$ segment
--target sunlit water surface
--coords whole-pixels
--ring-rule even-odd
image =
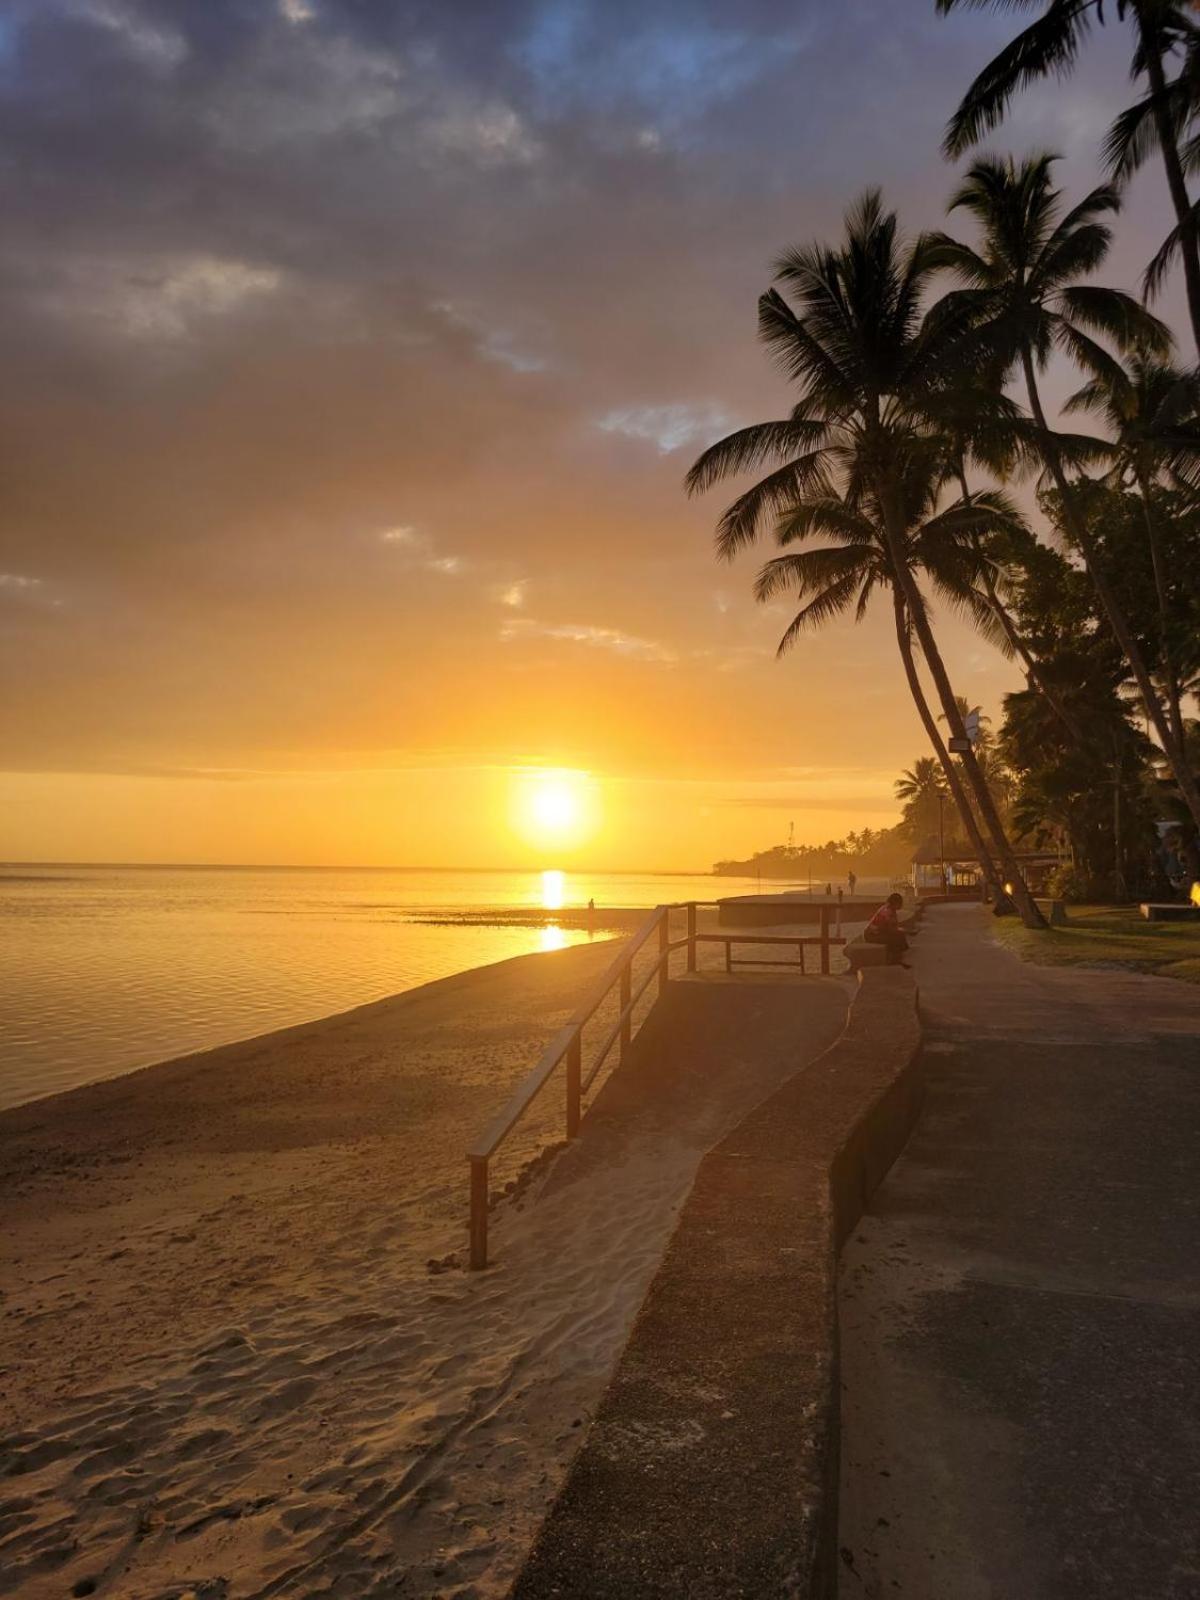
[[[13,1105],[175,1056],[327,1015],[480,965],[588,940],[587,931],[553,924],[553,910],[596,902],[602,935],[604,907],[633,907],[752,890],[756,885],[738,880],[673,875],[55,867],[0,867],[0,1106]],[[431,925],[429,916],[505,908],[546,909],[543,925]]]

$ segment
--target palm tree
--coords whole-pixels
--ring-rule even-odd
[[[1098,187],[1065,214],[1050,175],[1056,157],[1043,152],[1021,162],[988,156],[973,164],[949,206],[970,212],[984,231],[981,250],[939,233],[928,247],[934,263],[953,272],[965,286],[947,294],[938,309],[958,328],[965,318],[973,323],[982,349],[1007,372],[1016,367],[1022,372],[1038,447],[1061,504],[1064,525],[1085,564],[1104,613],[1123,652],[1170,766],[1200,826],[1200,790],[1174,735],[1135,634],[1106,571],[1066,471],[1069,464],[1090,460],[1111,463],[1113,451],[1104,441],[1063,434],[1048,427],[1037,378],[1056,348],[1096,374],[1112,364],[1112,357],[1093,335],[1107,335],[1122,348],[1165,357],[1171,344],[1168,329],[1123,291],[1077,282],[1101,265],[1112,236],[1102,217],[1119,209],[1119,197],[1110,184]]]
[[[851,510],[867,502],[890,559],[898,618],[915,633],[954,738],[966,741],[950,681],[910,562],[905,497],[914,462],[944,452],[928,426],[934,399],[974,348],[954,326],[953,316],[932,317],[922,309],[923,296],[938,263],[926,237],[902,245],[895,214],[884,211],[878,191],[871,191],[850,211],[841,248],[814,245],[788,251],[777,265],[777,280],[792,291],[795,307],[774,287],[760,299],[759,333],[789,377],[803,385],[802,399],[787,420],[744,428],[706,450],[694,465],[686,483],[693,494],[754,464],[782,462],[729,507],[718,523],[717,550],[728,559],[756,536],[768,514],[777,516],[814,491],[820,499],[837,477]],[[961,757],[963,771],[1022,916],[1030,927],[1044,926],[969,744]],[[811,620],[838,612],[855,589],[856,577],[829,552],[809,552],[825,556],[827,597],[815,596],[804,609]]]
[[[932,757],[918,757],[912,768],[904,770],[894,784],[896,798],[905,802],[934,800],[946,794],[947,788],[939,763]]]
[[[958,481],[964,505],[972,500],[967,465],[973,461],[996,478],[1005,479],[1037,457],[1021,427],[1021,414],[1015,406],[1009,411],[1003,403],[980,412],[978,396],[987,375],[968,373],[966,383],[951,385],[943,394],[937,424],[947,443],[947,472]],[[980,630],[1007,658],[1019,657],[1028,679],[1071,735],[1082,740],[1083,733],[1048,680],[1028,640],[1023,635],[1004,596],[1010,582],[1007,563],[1014,550],[1027,549],[1034,536],[1014,506],[1008,525],[997,529],[997,536],[985,539],[977,534],[972,541],[978,558],[979,616],[991,615],[986,625],[980,620]],[[990,375],[992,394],[1003,387],[1005,374],[1002,366]]]
[[[936,758],[927,756],[916,759],[912,768],[904,770],[894,785],[895,797],[903,803],[906,823],[912,828],[919,844],[937,824],[948,790],[940,765]]]
[[[1179,141],[1183,118],[1179,105],[1180,91],[1166,81],[1166,60],[1197,39],[1190,5],[1178,0],[1115,0],[1117,17],[1132,22],[1135,38],[1131,75],[1146,78],[1150,94],[1115,123],[1105,146],[1114,175],[1126,175],[1157,145],[1163,161],[1177,223],[1175,248],[1181,253],[1191,325],[1200,351],[1200,231],[1187,185]],[[1104,22],[1104,0],[937,0],[937,11],[944,16],[964,5],[999,10],[1039,7],[1042,14],[997,55],[975,79],[948,124],[943,149],[956,159],[1001,122],[1016,90],[1044,77],[1061,76],[1072,68],[1093,21]],[[1167,258],[1175,252],[1168,240]]]
[[[1157,489],[1168,474],[1193,478],[1200,464],[1200,376],[1138,350],[1123,364],[1113,360],[1098,365],[1089,381],[1066,402],[1064,412],[1087,412],[1102,418],[1113,441],[1113,464],[1107,478],[1114,487],[1135,489],[1140,500],[1154,581],[1159,627],[1159,675],[1173,737],[1182,750],[1185,738],[1181,704],[1185,688],[1171,650],[1171,630],[1166,575],[1162,551]]]
[[[987,882],[998,892],[1002,883],[968,797],[927,700],[916,662],[912,630],[898,586],[892,582],[890,557],[880,532],[866,523],[860,532],[865,536],[855,550],[852,546],[849,561],[846,548],[820,548],[777,558],[762,569],[756,584],[756,596],[763,602],[786,590],[806,602],[787,629],[779,645],[780,656],[792,648],[803,631],[854,608],[856,620],[861,620],[873,591],[890,585],[897,643],[910,694],[943,775]],[[795,532],[780,529],[781,543],[796,538]],[[852,583],[844,580],[855,563],[859,567]],[[830,568],[842,570],[829,583]]]
[[[879,509],[869,494],[857,498],[838,491],[831,483],[821,482],[776,520],[776,538],[781,546],[806,545],[769,561],[760,572],[754,592],[763,603],[785,592],[804,602],[779,642],[780,655],[791,649],[803,633],[851,610],[861,621],[875,592],[891,588],[897,642],[910,693],[987,880],[998,889],[1001,883],[974,809],[937,724],[927,701],[916,663],[913,636]],[[1014,514],[1005,496],[995,491],[937,510],[942,475],[936,446],[920,450],[901,482],[909,565],[926,573],[942,599],[975,615],[984,610],[973,586],[976,563],[972,541],[996,524],[1007,525]],[[806,547],[816,536],[831,541],[816,549]],[[960,716],[965,715],[966,700],[953,697]]]

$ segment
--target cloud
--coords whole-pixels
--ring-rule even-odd
[[[434,118],[428,125],[426,136],[433,147],[441,151],[468,157],[485,167],[509,164],[526,165],[540,157],[542,147],[521,118],[510,106],[494,104],[480,110],[465,104]]]
[[[475,306],[462,304],[447,300],[433,302],[431,310],[452,328],[469,336],[477,353],[484,359],[523,374],[547,371],[549,363],[544,357],[529,350],[511,329],[491,325],[485,315]]]
[[[201,254],[192,256],[84,258],[49,267],[41,284],[33,287],[31,297],[53,316],[67,322],[81,321],[137,340],[178,340],[199,331],[200,326],[235,315],[279,290],[283,274],[276,268],[248,261]]]
[[[61,598],[55,595],[44,579],[31,575],[12,572],[0,572],[0,603],[7,602],[36,610],[61,608],[63,603]]]
[[[434,541],[430,535],[409,524],[397,524],[383,530],[378,536],[380,543],[411,553],[408,565],[415,565],[424,570],[444,576],[459,576],[465,569],[468,563],[459,555],[447,553],[439,554]]]
[[[1005,17],[940,23],[931,7],[802,0],[463,0],[440,5],[358,0],[22,0],[0,7],[0,339],[5,351],[0,437],[6,440],[0,571],[45,576],[42,588],[1,587],[0,680],[23,688],[0,699],[0,748],[6,760],[136,760],[185,767],[252,765],[282,744],[317,761],[337,741],[394,739],[399,703],[406,737],[491,748],[518,715],[540,749],[595,745],[596,759],[631,768],[636,741],[652,764],[672,742],[714,772],[804,743],[841,762],[865,739],[854,705],[869,699],[880,760],[907,764],[919,737],[883,622],[821,635],[819,674],[767,664],[772,627],[749,602],[753,557],[719,574],[710,542],[720,496],[689,504],[679,490],[685,458],[737,420],[782,413],[792,395],[755,340],[755,303],[783,246],[831,236],[855,191],[878,179],[909,230],[938,225],[951,180],[937,149],[952,92],[1012,29]],[[1039,100],[1091,125],[1096,102],[1125,93],[1124,32],[1097,30],[1079,74]],[[1134,284],[1170,212],[1149,173],[1134,184],[1107,279]],[[687,671],[647,673],[637,706],[620,703],[618,664],[677,657]],[[946,654],[993,705],[1013,680],[970,675],[967,637],[946,619]],[[72,627],[41,626],[59,592],[68,597]],[[1063,176],[1076,193],[1095,179],[1068,160]],[[1041,115],[1028,93],[1014,116]]]
[[[170,71],[183,62],[189,53],[186,38],[179,31],[148,19],[143,10],[134,4],[115,0],[75,0],[68,9],[81,19],[111,34],[128,53],[145,66],[156,71]]]
[[[535,9],[532,25],[518,49],[536,84],[540,104],[558,116],[582,110],[594,113],[629,107],[648,111],[678,127],[696,126],[715,106],[743,92],[765,76],[794,70],[794,57],[802,48],[812,28],[782,25],[776,16],[768,27],[755,27],[740,13],[735,20],[722,8],[706,17],[704,5],[662,8],[648,6],[614,19],[611,0],[544,0]]]
[[[729,418],[717,404],[693,405],[678,403],[653,406],[632,406],[613,409],[597,419],[596,425],[600,430],[655,444],[660,454],[669,454],[686,446],[703,441],[709,442],[730,428]]]
[[[518,619],[503,623],[498,633],[501,642],[511,642],[522,639],[538,638],[579,644],[633,659],[670,664],[677,660],[677,654],[659,642],[629,635],[614,629],[583,624],[550,624],[528,619]]]

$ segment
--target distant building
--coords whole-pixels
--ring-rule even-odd
[[[984,878],[978,856],[970,846],[958,841],[947,840],[943,847],[936,835],[931,835],[914,852],[910,865],[910,880],[917,897],[947,896],[966,899],[980,899],[984,890]],[[1041,893],[1051,873],[1063,863],[1055,851],[1015,851],[1016,856],[1029,888],[1035,893]]]

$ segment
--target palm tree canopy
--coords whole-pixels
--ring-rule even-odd
[[[1064,77],[1070,73],[1094,24],[1105,22],[1104,0],[936,0],[937,12],[943,16],[960,9],[1011,11],[1039,9],[1041,13],[985,66],[968,89],[949,122],[943,143],[944,152],[953,159],[959,156],[1001,123],[1017,91],[1050,76]],[[1136,78],[1146,73],[1152,51],[1160,59],[1181,47],[1196,32],[1187,4],[1168,0],[1116,0],[1115,10],[1119,20],[1132,19],[1136,29],[1135,49],[1131,62],[1131,75]],[[1109,137],[1109,147],[1117,136],[1116,125]]]
[[[861,622],[876,591],[892,589],[896,580],[894,552],[882,525],[882,510],[873,491],[853,487],[841,491],[827,478],[776,519],[775,536],[780,547],[804,546],[769,560],[759,572],[754,593],[762,603],[788,593],[802,603],[779,643],[778,654],[787,652],[804,633],[850,611]],[[980,582],[982,568],[991,561],[989,541],[1028,533],[1028,526],[1016,505],[1003,491],[986,491],[942,505],[945,475],[940,458],[940,440],[920,440],[912,447],[900,479],[899,506],[906,533],[905,560],[926,577],[939,599],[953,610],[966,614],[981,633],[1007,654],[1010,648]],[[810,548],[816,538],[827,542]]]
[[[823,500],[844,491],[848,509],[859,509],[866,481],[881,468],[881,453],[895,447],[910,451],[935,427],[950,387],[961,385],[975,353],[985,354],[961,312],[925,309],[926,290],[939,263],[925,234],[909,242],[901,239],[895,214],[885,210],[878,191],[871,190],[850,210],[841,247],[810,245],[789,250],[777,261],[776,284],[759,301],[759,335],[785,374],[803,387],[803,397],[787,418],[739,430],[703,452],[685,479],[691,495],[751,468],[769,466],[771,470],[728,507],[717,524],[718,554],[729,560],[785,511],[807,500]],[[988,415],[1012,414],[1011,406],[994,385],[980,392],[976,426]]]
[[[1113,445],[1113,463],[1110,475],[1114,483],[1133,482],[1147,488],[1164,473],[1193,482],[1200,471],[1200,375],[1138,350],[1123,363],[1114,360],[1103,365],[1066,401],[1064,412],[1096,415],[1108,429]]]
[[[939,763],[934,757],[920,757],[915,760],[913,767],[904,771],[894,785],[895,797],[902,801],[917,801],[947,793],[947,786]]]
[[[938,310],[960,329],[966,320],[973,324],[993,360],[1007,372],[1027,347],[1040,369],[1056,348],[1092,371],[1112,359],[1101,340],[1106,338],[1122,350],[1139,349],[1164,357],[1172,344],[1168,328],[1127,292],[1080,281],[1091,276],[1105,260],[1112,236],[1107,220],[1120,206],[1120,196],[1113,185],[1100,185],[1068,209],[1053,182],[1054,153],[1040,152],[1018,162],[1012,157],[984,156],[970,166],[948,209],[966,211],[978,224],[981,236],[978,249],[943,232],[932,236],[925,247],[935,267],[952,272],[963,286],[945,296]]]

